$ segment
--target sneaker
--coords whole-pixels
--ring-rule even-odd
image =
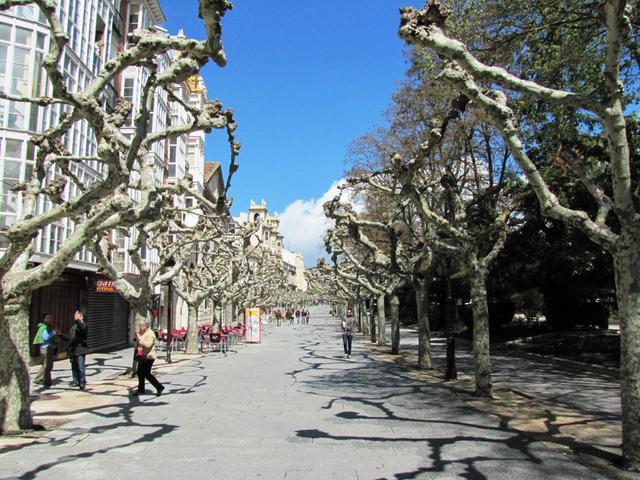
[[[79,389],[81,390],[85,390],[85,384],[80,384],[82,385],[78,385]]]
[[[347,359],[350,359],[350,354],[347,354]]]
[[[141,390],[137,389],[136,390],[132,390],[131,393],[132,396],[138,396],[146,393],[145,390]]]
[[[77,387],[78,385],[78,383],[74,381],[73,381],[69,383],[68,386],[73,387]]]
[[[157,396],[159,397],[161,395],[165,388],[162,384],[157,390],[156,395]]]

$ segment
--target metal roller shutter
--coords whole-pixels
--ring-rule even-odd
[[[88,341],[89,349],[93,351],[122,346],[127,345],[129,340],[129,304],[118,293],[97,293],[91,290],[88,294],[88,310],[89,322]]]

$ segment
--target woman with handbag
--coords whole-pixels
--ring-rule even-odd
[[[137,369],[138,383],[138,389],[132,393],[135,395],[145,394],[145,380],[148,380],[156,389],[156,395],[160,396],[165,387],[163,386],[151,372],[153,364],[156,358],[155,349],[156,338],[154,332],[149,327],[148,322],[143,322],[139,324],[138,332],[135,337],[136,343],[136,355],[138,363]]]

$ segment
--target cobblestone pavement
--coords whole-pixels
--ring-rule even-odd
[[[207,355],[179,363],[160,377],[167,388],[162,396],[128,397],[124,385],[93,382],[87,392],[69,393],[87,395],[74,414],[83,414],[33,442],[6,449],[0,456],[0,478],[129,479],[339,479],[595,479],[603,477],[501,421],[499,417],[480,412],[447,389],[415,380],[391,363],[378,360],[356,340],[352,359],[344,359],[337,321],[318,308],[312,309],[311,325],[268,327],[262,344],[240,347],[237,353]],[[109,395],[112,401],[94,406],[93,396]],[[56,394],[62,399],[67,392]]]

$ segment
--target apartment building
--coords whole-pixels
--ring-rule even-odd
[[[58,16],[69,37],[69,42],[60,62],[69,90],[82,91],[99,72],[103,65],[127,47],[127,35],[139,28],[154,28],[161,34],[170,35],[160,27],[166,20],[158,0],[58,0]],[[73,313],[79,306],[86,309],[90,325],[89,343],[91,348],[99,349],[128,343],[131,333],[129,304],[116,292],[113,282],[101,275],[95,257],[84,247],[54,283],[38,290],[32,295],[31,316],[32,329],[44,312],[52,312],[56,326],[65,329],[72,323]],[[47,21],[35,5],[25,5],[0,12],[0,89],[13,95],[44,96],[51,92],[41,65],[49,48],[50,32]],[[32,133],[41,133],[57,123],[65,107],[58,105],[43,107],[0,99],[0,226],[12,225],[21,214],[20,197],[9,189],[16,184],[29,178],[34,167],[35,149],[27,140]],[[153,157],[157,182],[172,182],[191,172],[199,191],[204,189],[204,132],[198,132],[154,144],[150,153]],[[107,87],[100,100],[104,106],[113,106],[119,96],[129,99],[137,106],[148,73],[144,68],[130,67]],[[38,264],[55,253],[75,228],[74,222],[64,219],[43,229],[34,241],[34,254],[30,261]],[[165,92],[157,91],[154,96],[153,113],[149,121],[149,131],[159,131],[173,122],[182,122],[189,118],[184,106],[169,102]],[[96,152],[96,138],[86,122],[77,122],[64,138],[65,147],[74,155],[93,156]],[[127,234],[113,232],[112,242],[116,247],[112,258],[121,270],[134,276],[138,273],[127,253],[128,244],[135,239],[135,229]],[[197,76],[173,88],[174,92],[189,103],[198,105],[207,100],[203,80]],[[101,178],[104,173],[102,163],[95,161],[85,161],[74,166],[74,174],[82,181]],[[141,254],[151,267],[158,264],[158,253],[144,248]],[[170,52],[157,60],[161,69],[169,66],[174,55]],[[49,200],[41,198],[38,205],[40,213],[53,207]],[[138,111],[134,110],[122,133],[129,134]],[[63,193],[66,199],[76,196],[78,192],[72,184]],[[6,247],[6,240],[0,236],[0,250]],[[49,174],[52,179],[62,172],[53,170]],[[185,205],[189,199],[177,199]],[[136,200],[136,191],[131,196]]]

